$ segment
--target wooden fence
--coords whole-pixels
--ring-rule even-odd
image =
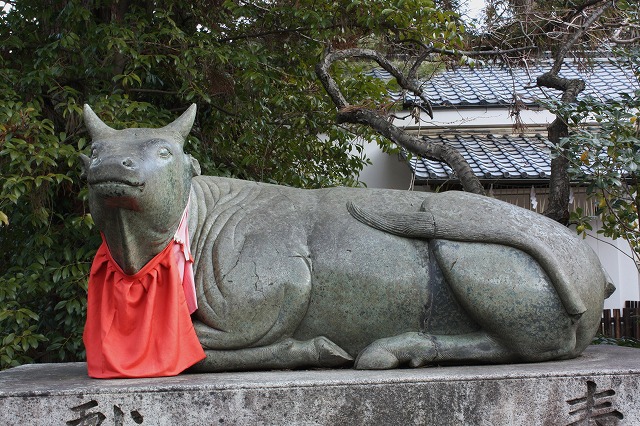
[[[600,331],[603,336],[617,338],[625,337],[630,338],[640,339],[640,301],[626,301],[623,309],[610,309],[603,310],[603,314],[602,318]]]

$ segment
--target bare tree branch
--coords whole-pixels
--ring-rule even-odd
[[[620,44],[632,44],[636,43],[640,40],[640,36],[622,37],[621,35],[623,31],[627,31],[632,30],[637,34],[640,29],[640,25],[635,24],[630,22],[629,19],[624,19],[624,20],[616,22],[612,24],[607,24],[607,26],[615,28],[615,29],[610,39],[613,43]]]
[[[455,172],[466,191],[485,195],[485,191],[469,165],[459,152],[453,147],[440,143],[429,143],[415,136],[409,134],[391,123],[386,114],[359,106],[350,105],[329,72],[332,63],[338,60],[350,58],[362,58],[373,60],[395,77],[400,86],[415,93],[428,105],[428,99],[423,95],[416,78],[407,78],[385,57],[377,51],[366,49],[347,49],[338,51],[326,51],[322,59],[316,66],[316,73],[328,94],[338,109],[337,120],[339,124],[347,123],[360,124],[368,126],[396,144],[419,156],[433,158],[446,162]],[[428,113],[433,118],[430,105]]]
[[[571,12],[566,20],[569,21],[573,20],[573,19],[581,14],[587,9],[600,3],[607,3],[612,1],[610,0],[588,0],[583,3],[584,4],[579,5],[573,10]]]
[[[326,52],[321,63],[317,65],[316,72],[324,85],[324,80],[328,80],[333,83],[332,87],[334,92],[337,91],[342,96],[337,86],[329,74],[328,70],[332,63],[338,60],[349,58],[362,58],[372,60],[376,62],[393,76],[401,87],[412,92],[421,99],[428,115],[433,119],[433,112],[429,100],[423,93],[418,82],[415,78],[408,78],[383,55],[379,52],[371,49],[353,48]],[[338,103],[334,101],[339,109],[344,108],[347,104],[345,98],[341,98]]]
[[[455,50],[438,48],[431,46],[429,46],[419,41],[412,39],[407,39],[402,41],[404,44],[408,42],[417,44],[422,47],[424,52],[420,55],[425,57],[419,62],[423,62],[430,54],[435,53],[444,55],[457,57],[466,56],[472,57],[489,56],[500,56],[529,51],[537,49],[537,46],[531,45],[506,49],[475,50],[470,51],[466,50]]]
[[[554,63],[550,72],[552,74],[558,74],[562,66],[564,60],[570,50],[573,49],[576,43],[594,23],[594,22],[598,20],[606,10],[613,5],[607,1],[594,11],[576,31],[568,34],[560,48],[554,55]]]
[[[311,30],[316,30],[320,29],[322,30],[326,30],[334,28],[337,28],[341,25],[334,25],[318,28],[307,27],[287,28],[283,28],[271,30],[255,33],[248,34],[244,34],[223,38],[216,40],[220,43],[224,43],[233,41],[263,37],[271,35],[280,35],[294,33],[299,33],[300,35]]]
[[[611,37],[611,41],[617,44],[634,44],[640,42],[640,36],[638,36],[631,38],[626,39],[618,38],[614,36],[615,37]]]
[[[419,156],[437,159],[446,162],[455,172],[465,191],[485,195],[485,191],[470,166],[457,149],[449,145],[434,142],[428,143],[424,140],[409,134],[391,123],[379,113],[370,109],[354,107],[339,110],[337,119],[338,123],[350,123],[363,124],[373,128],[382,135],[396,144]]]

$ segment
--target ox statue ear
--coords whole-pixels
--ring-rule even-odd
[[[192,156],[188,154],[187,154],[190,160],[192,176],[197,176],[201,175],[201,167],[197,159],[196,159]]]
[[[84,104],[84,121],[92,140],[100,139],[116,131],[116,130],[110,127],[103,122],[94,112],[88,104]]]
[[[79,157],[81,161],[81,171],[80,178],[82,179],[86,179],[87,177],[87,172],[90,166],[90,162],[91,162],[90,158],[84,154],[80,153]]]
[[[170,124],[162,128],[162,130],[169,131],[177,133],[180,137],[180,143],[184,143],[193,125],[196,115],[196,111],[197,109],[196,104],[192,104],[181,116]]]

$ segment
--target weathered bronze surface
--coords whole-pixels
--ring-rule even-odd
[[[114,131],[85,106],[85,120],[93,141],[91,158],[82,156],[89,187],[90,207],[95,223],[104,234],[115,261],[129,274],[135,273],[165,247],[174,234],[186,203],[190,203],[189,229],[199,307],[194,324],[208,357],[194,368],[203,371],[340,366],[354,364],[357,369],[377,369],[435,364],[501,363],[569,358],[579,355],[591,341],[599,325],[602,306],[610,287],[597,257],[584,242],[562,226],[538,214],[489,198],[456,191],[439,194],[389,190],[342,188],[310,190],[202,175],[196,160],[182,150],[196,114],[194,105],[173,123],[160,129],[134,128]]]

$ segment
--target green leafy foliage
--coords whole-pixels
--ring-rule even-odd
[[[619,346],[636,348],[640,348],[640,342],[638,339],[626,337],[618,338],[607,337],[600,335],[598,335],[593,339],[592,344],[597,345],[615,345]]]
[[[364,129],[354,147],[354,130],[335,125],[335,110],[315,76],[314,67],[326,47],[387,46],[393,41],[405,44],[412,40],[452,47],[459,45],[459,23],[455,16],[435,9],[431,0],[283,1],[148,1],[15,0],[0,12],[0,237],[0,368],[41,360],[81,360],[84,356],[81,335],[83,326],[88,272],[100,238],[89,213],[77,155],[88,150],[88,137],[82,123],[82,105],[87,102],[105,122],[114,127],[146,126],[155,127],[167,124],[194,101],[200,110],[186,150],[198,158],[205,174],[222,175],[310,188],[338,185],[358,185],[356,174],[367,162],[361,145],[375,138]],[[354,78],[363,64],[337,63],[335,72],[347,94],[374,104],[384,98],[385,89],[378,80]]]
[[[561,141],[560,146],[570,157],[572,165],[570,171],[572,177],[587,185],[587,191],[596,204],[596,213],[602,221],[602,228],[597,232],[613,239],[622,238],[628,242],[636,260],[640,260],[640,229],[638,225],[638,216],[640,205],[640,89],[633,94],[621,94],[618,100],[604,101],[592,98],[582,100],[574,105],[567,105],[555,108],[576,127],[571,136]],[[579,209],[571,214],[572,221],[577,225],[578,232],[583,232],[587,229],[591,230],[590,219]],[[577,127],[581,123],[595,121],[597,127]],[[638,71],[640,63],[636,62],[633,66]]]
[[[0,229],[0,289],[0,367],[14,366],[47,355],[47,359],[75,359],[83,354],[79,339],[82,329],[85,302],[86,278],[97,237],[91,230],[92,222],[77,194],[81,192],[77,172],[75,167],[78,149],[64,132],[58,133],[53,122],[41,115],[42,107],[37,101],[23,103],[6,87],[0,91],[5,95],[0,101],[0,166],[3,172],[0,194],[0,210],[4,219]],[[80,138],[77,143],[85,143]]]

